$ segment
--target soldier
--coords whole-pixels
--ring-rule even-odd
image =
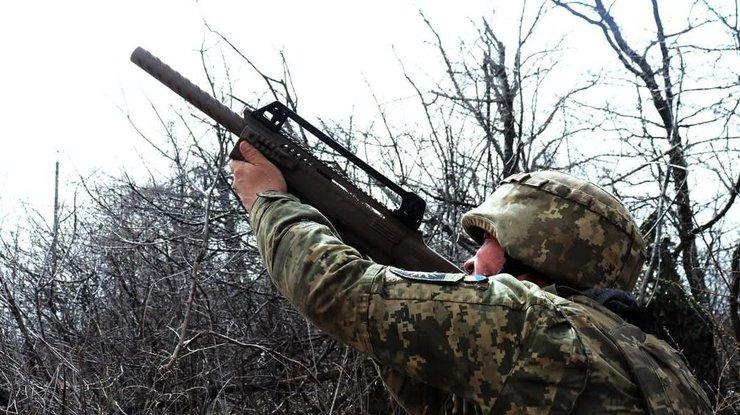
[[[669,345],[635,326],[647,327],[639,317],[637,303],[625,292],[632,289],[644,259],[644,243],[632,217],[618,200],[604,190],[588,182],[558,172],[535,172],[511,176],[479,207],[462,216],[462,228],[482,246],[464,266],[468,273],[441,278],[433,273],[410,272],[374,263],[340,240],[332,226],[322,214],[288,193],[282,174],[254,148],[243,142],[240,147],[246,162],[233,161],[234,187],[248,211],[264,263],[277,288],[301,313],[329,334],[373,358],[380,365],[385,384],[397,402],[410,414],[444,414],[463,401],[468,413],[545,413],[694,414],[711,412],[709,401],[679,354]]]

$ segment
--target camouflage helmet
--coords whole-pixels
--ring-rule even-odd
[[[566,174],[552,171],[541,171],[511,175],[504,179],[494,193],[480,206],[462,216],[462,226],[470,237],[482,244],[485,231],[495,236],[508,255],[560,283],[579,288],[594,287],[611,287],[629,291],[633,288],[639,271],[645,259],[645,245],[634,220],[619,200],[598,186]]]

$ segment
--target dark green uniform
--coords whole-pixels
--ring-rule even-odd
[[[264,192],[252,208],[251,221],[265,265],[277,288],[299,311],[326,332],[373,358],[381,367],[387,386],[398,402],[411,414],[442,414],[449,409],[454,396],[473,403],[481,413],[507,414],[530,413],[620,413],[693,414],[710,412],[708,400],[680,356],[665,343],[641,331],[586,297],[561,298],[552,290],[503,274],[481,279],[460,274],[413,273],[370,262],[336,236],[330,223],[316,210],[286,193]]]

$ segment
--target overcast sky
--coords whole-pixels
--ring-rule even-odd
[[[3,4],[0,14],[0,39],[4,56],[0,71],[3,95],[0,104],[0,131],[3,145],[0,154],[0,207],[6,212],[21,202],[47,213],[51,205],[54,160],[61,161],[64,181],[74,181],[80,175],[116,176],[123,170],[135,170],[147,146],[126,121],[124,111],[144,118],[148,111],[145,96],[162,105],[177,103],[176,97],[128,61],[131,51],[140,44],[196,82],[202,81],[202,68],[196,51],[209,36],[203,22],[226,35],[258,64],[270,70],[278,63],[278,50],[285,50],[301,96],[304,117],[347,118],[351,112],[371,109],[368,82],[381,99],[390,101],[411,96],[402,76],[397,56],[416,72],[443,75],[435,66],[434,50],[424,43],[431,38],[418,13],[421,8],[452,47],[458,37],[470,37],[473,30],[470,20],[495,14],[497,32],[513,33],[518,10],[509,7],[516,2],[467,1],[451,2],[376,1],[372,2],[322,1],[243,2],[145,1],[108,2],[92,1],[24,1]],[[594,42],[602,42],[594,31],[574,25],[575,20],[560,11],[541,31],[557,37],[565,33],[578,37],[580,50],[570,50],[572,76],[610,63],[615,58],[601,47],[589,47]]]

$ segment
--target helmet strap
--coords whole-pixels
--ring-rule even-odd
[[[505,262],[501,270],[501,273],[506,273],[511,275],[515,277],[525,274],[538,275],[542,275],[540,272],[516,259],[512,257],[507,253],[505,253]]]

